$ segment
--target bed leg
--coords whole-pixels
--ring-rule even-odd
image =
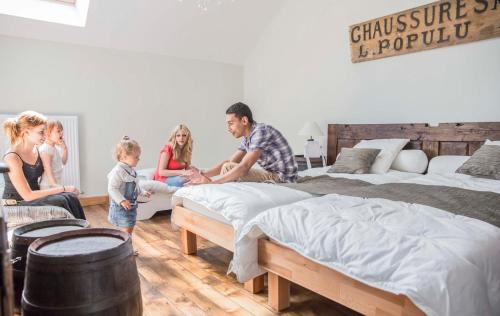
[[[264,282],[265,274],[263,274],[261,275],[256,277],[244,283],[244,286],[245,290],[249,291],[250,293],[255,294],[259,293],[263,290],[264,286]]]
[[[286,309],[290,306],[290,281],[287,280],[271,272],[268,272],[268,303],[274,310],[279,311]]]
[[[196,254],[197,250],[197,245],[196,234],[193,233],[183,228],[180,229],[181,237],[181,249],[182,253],[189,255]]]

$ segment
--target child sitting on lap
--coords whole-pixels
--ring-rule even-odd
[[[42,190],[60,186],[64,183],[61,182],[63,168],[67,161],[68,157],[68,150],[63,137],[63,124],[59,121],[50,121],[47,125],[47,129],[46,138],[44,144],[39,147],[39,151],[42,161],[44,169],[44,172],[41,178],[40,187]],[[56,146],[60,148],[61,152],[59,150]]]
[[[137,212],[137,199],[138,195],[150,196],[149,192],[141,190],[138,184],[137,174],[135,169],[140,157],[141,149],[138,143],[125,135],[122,140],[116,146],[114,152],[114,157],[118,162],[108,175],[108,191],[110,198],[110,206],[108,219],[111,224],[120,228],[127,233],[132,234],[136,222]]]

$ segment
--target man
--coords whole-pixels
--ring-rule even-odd
[[[204,172],[194,172],[191,176],[188,184],[217,183],[223,183],[233,181],[260,182],[268,181],[281,182],[295,182],[297,178],[297,166],[291,149],[288,143],[281,133],[271,126],[262,123],[258,123],[253,120],[252,112],[246,104],[239,102],[229,107],[226,112],[226,119],[228,130],[235,138],[243,137],[240,145],[238,149],[229,160],[222,161],[212,168]],[[261,169],[252,168],[256,162],[263,168]],[[217,175],[222,175],[214,181],[210,178]]]

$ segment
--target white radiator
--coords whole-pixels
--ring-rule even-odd
[[[77,116],[67,116],[51,115],[46,117],[50,120],[58,120],[62,123],[64,130],[64,138],[68,148],[68,157],[67,164],[64,166],[62,178],[62,185],[73,185],[80,189],[79,147],[78,118]],[[9,147],[9,142],[3,130],[3,122],[8,118],[15,117],[17,114],[0,114],[0,125],[1,129],[0,136],[0,151],[1,155],[0,160],[3,160],[3,156],[7,151]]]

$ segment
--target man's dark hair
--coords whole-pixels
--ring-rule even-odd
[[[226,114],[234,114],[237,118],[241,119],[242,117],[246,116],[250,124],[253,124],[254,122],[251,110],[250,109],[247,105],[241,102],[239,102],[232,105],[226,110]]]

